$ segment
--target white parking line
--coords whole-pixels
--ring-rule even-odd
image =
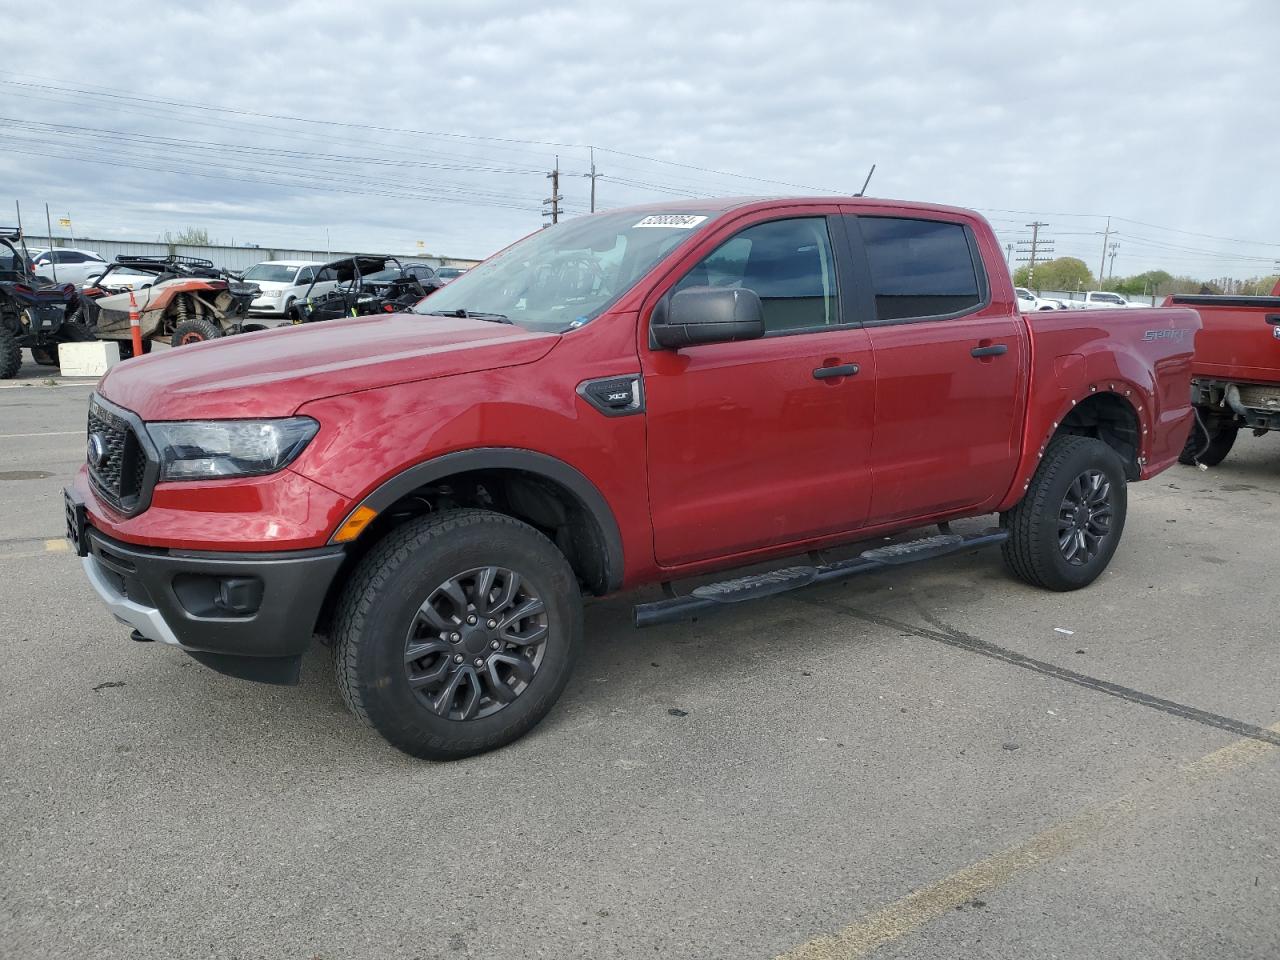
[[[85,434],[84,430],[68,431],[15,434],[6,434],[0,435],[0,439],[10,439],[29,438],[59,436],[75,436]]]

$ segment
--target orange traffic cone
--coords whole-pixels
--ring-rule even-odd
[[[134,292],[131,288],[129,292],[130,310],[129,314],[133,354],[134,358],[143,356],[143,346],[140,327],[140,317]]]

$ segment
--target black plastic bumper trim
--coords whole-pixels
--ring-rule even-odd
[[[183,554],[162,549],[141,547],[112,539],[91,527],[87,529],[88,551],[116,581],[122,592],[134,599],[148,598],[184,649],[193,652],[248,658],[287,658],[301,655],[310,644],[322,602],[346,554],[342,546],[292,552],[261,554],[200,552]],[[263,583],[261,607],[249,616],[196,616],[185,608],[174,588],[174,579],[181,575],[203,575],[221,577],[256,577]]]

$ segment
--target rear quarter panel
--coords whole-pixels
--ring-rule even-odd
[[[1099,393],[1112,393],[1127,402],[1136,414],[1140,429],[1139,461],[1141,479],[1147,479],[1175,463],[1194,418],[1190,402],[1191,362],[1201,319],[1193,310],[1154,308],[1135,312],[1109,309],[1037,312],[1023,317],[1030,331],[1031,351],[1030,393],[1023,442],[1023,453],[1014,484],[999,509],[1007,509],[1021,498],[1051,437],[1076,405]]]

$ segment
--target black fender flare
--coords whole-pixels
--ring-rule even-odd
[[[380,513],[414,490],[450,475],[487,470],[513,470],[542,477],[568,490],[593,520],[599,533],[604,553],[604,593],[618,590],[623,580],[624,562],[621,534],[611,507],[595,485],[582,473],[565,462],[545,454],[519,448],[491,447],[452,452],[414,465],[386,480],[351,508],[343,522],[364,506]]]

